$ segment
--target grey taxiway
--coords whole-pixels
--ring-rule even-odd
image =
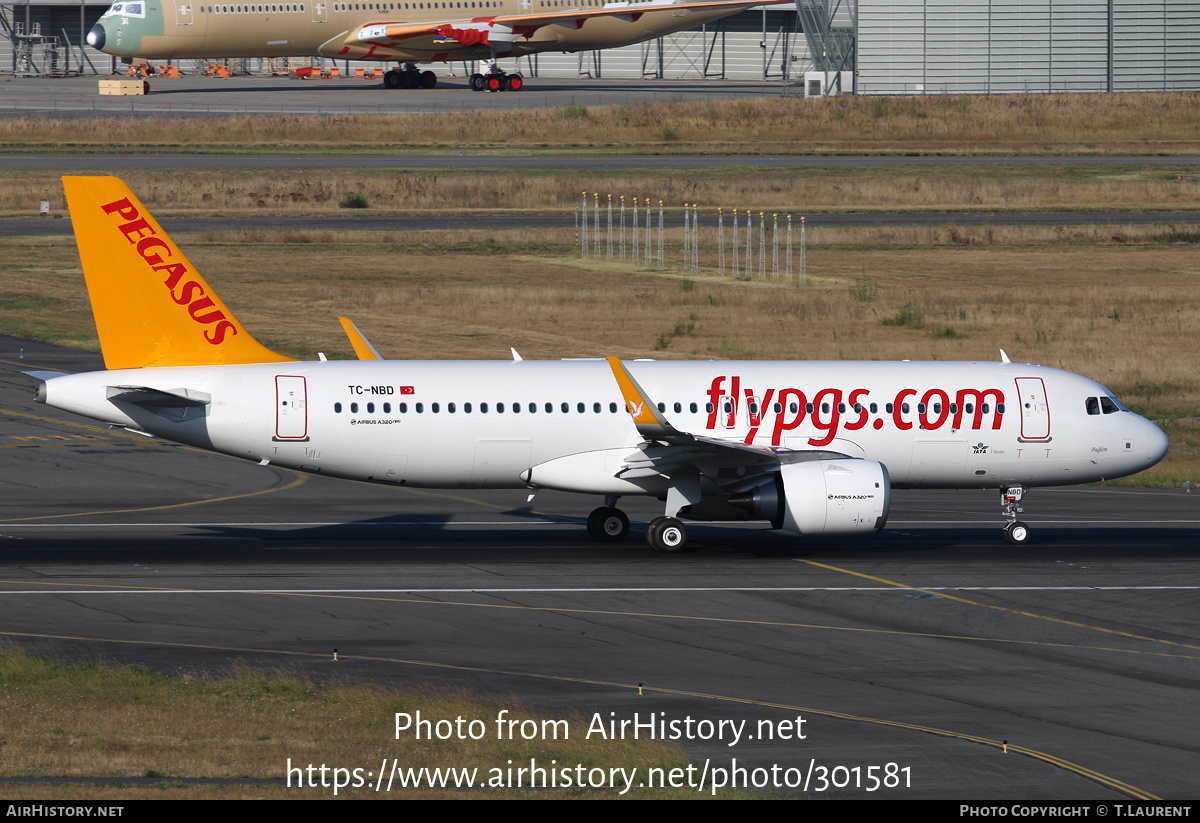
[[[384,488],[263,467],[107,428],[34,403],[32,369],[88,370],[102,367],[94,354],[0,337],[0,635],[38,651],[145,663],[167,672],[223,669],[235,663],[302,668],[318,679],[339,676],[397,685],[438,684],[520,699],[546,716],[661,717],[745,721],[805,719],[803,740],[684,741],[693,764],[808,770],[896,765],[910,770],[908,784],[869,792],[850,783],[809,794],[851,797],[1047,800],[1193,797],[1200,764],[1200,632],[1194,617],[1200,578],[1200,497],[1182,491],[1100,487],[1035,490],[1025,500],[1037,542],[1016,549],[1002,541],[996,491],[897,492],[888,528],[871,539],[795,541],[754,528],[695,527],[700,552],[657,556],[638,538],[655,504],[625,499],[636,532],[622,545],[591,543],[582,525],[595,500],[566,494]]]

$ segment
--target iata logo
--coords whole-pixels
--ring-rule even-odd
[[[978,443],[972,447],[974,454],[982,454],[987,453],[988,446],[982,443]]]
[[[164,284],[175,304],[188,307],[188,314],[196,324],[212,327],[203,329],[203,336],[210,344],[218,345],[224,341],[227,335],[237,335],[238,329],[215,304],[212,298],[205,296],[204,286],[197,280],[183,278],[190,273],[184,263],[167,262],[174,254],[174,248],[158,236],[154,229],[126,197],[101,207],[106,214],[114,214],[126,221],[118,227],[130,244],[134,244],[137,252],[154,272],[166,275]]]

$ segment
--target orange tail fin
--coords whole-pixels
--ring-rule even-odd
[[[112,369],[151,367],[287,362],[293,360],[267,349],[250,335],[126,185],[116,177],[63,177],[64,186],[106,367]]]

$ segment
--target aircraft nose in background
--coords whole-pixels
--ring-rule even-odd
[[[98,50],[103,50],[106,40],[106,33],[102,23],[96,23],[89,32],[86,38],[88,45]]]

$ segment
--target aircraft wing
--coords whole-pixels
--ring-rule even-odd
[[[400,50],[409,53],[428,53],[432,59],[441,59],[437,55],[460,49],[478,47],[486,54],[489,47],[504,47],[516,41],[530,38],[540,29],[549,25],[580,29],[590,19],[612,18],[635,23],[648,12],[696,10],[735,12],[757,6],[789,3],[793,0],[723,0],[716,2],[679,2],[675,0],[652,0],[644,3],[617,2],[594,8],[573,8],[539,14],[506,14],[416,23],[378,21],[366,24],[350,31],[341,44],[341,49],[322,47],[322,52],[331,56],[387,58],[389,51]]]
[[[837,452],[815,449],[800,450],[742,443],[683,432],[675,428],[617,357],[606,357],[623,395],[628,410],[639,432],[645,439],[637,454],[626,459],[617,476],[629,480],[658,475],[669,475],[683,466],[700,467],[711,480],[726,475],[726,482],[714,481],[728,489],[753,486],[764,473],[778,470],[781,465],[818,460],[844,459],[848,456]],[[730,474],[721,470],[733,470]]]

